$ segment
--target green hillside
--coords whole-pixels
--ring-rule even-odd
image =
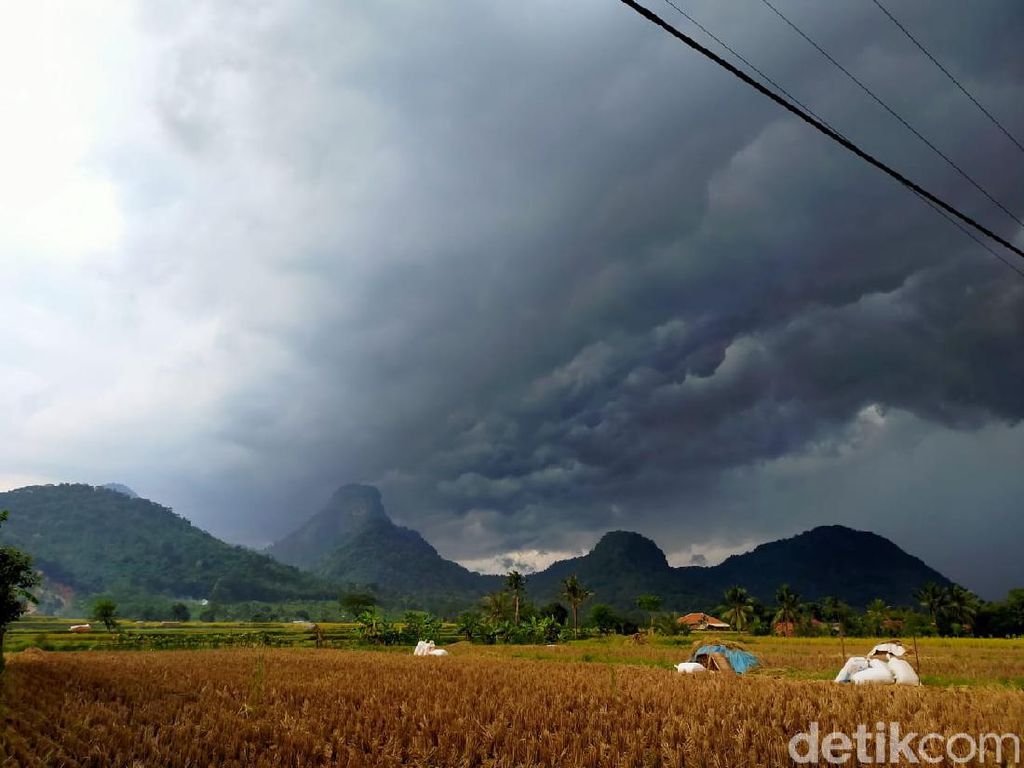
[[[334,600],[343,589],[371,589],[386,609],[424,608],[450,614],[477,602],[483,594],[502,588],[502,577],[477,574],[443,557],[416,531],[396,525],[386,514],[379,492],[369,485],[342,486],[322,509],[268,551],[304,570],[282,563],[265,554],[224,543],[164,507],[120,490],[66,484],[24,488],[0,494],[0,508],[10,509],[11,517],[0,533],[2,539],[33,554],[52,591],[78,598],[106,592],[120,597],[153,596],[204,599],[219,603],[250,601]],[[587,555],[552,564],[547,570],[529,576],[529,597],[541,603],[560,598],[561,580],[574,573],[594,592],[594,600],[628,611],[640,594],[659,594],[667,611],[713,610],[727,587],[740,584],[768,604],[784,582],[809,600],[831,595],[859,608],[877,597],[894,606],[914,603],[912,592],[926,582],[949,583],[946,578],[883,537],[839,526],[823,526],[790,538],[771,542],[712,567],[671,567],[659,546],[642,535],[624,531],[608,532]]]
[[[70,589],[77,596],[101,593],[120,595],[160,595],[199,599],[212,597],[221,602],[264,600],[335,598],[338,590],[321,579],[278,562],[265,555],[225,543],[195,526],[169,509],[144,499],[131,497],[122,492],[78,483],[27,487],[0,494],[0,507],[11,511],[9,522],[0,531],[1,539],[30,553],[50,584]]]

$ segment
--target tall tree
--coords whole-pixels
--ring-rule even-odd
[[[649,595],[641,595],[636,598],[636,604],[639,609],[648,613],[649,617],[649,631],[653,635],[655,615],[660,609],[662,604],[662,600],[660,596],[647,594]]]
[[[480,614],[475,611],[465,611],[458,615],[456,631],[462,637],[471,642],[479,633],[481,628],[481,619]]]
[[[26,611],[30,603],[35,603],[37,598],[29,591],[40,583],[39,575],[34,569],[29,555],[11,546],[0,547],[0,672],[4,668],[3,653],[3,643],[8,626]],[[0,510],[0,525],[7,520],[9,513],[5,510]]]
[[[507,621],[513,616],[513,609],[509,593],[505,591],[499,591],[483,596],[481,604],[484,613],[487,618],[492,621],[499,622]]]
[[[600,633],[605,634],[612,632],[620,625],[621,621],[610,606],[602,603],[598,603],[593,605],[590,611],[589,618],[590,624],[594,626]]]
[[[376,606],[377,600],[375,596],[367,592],[347,592],[339,595],[339,605],[343,612],[346,612],[356,619],[361,615]]]
[[[102,623],[109,633],[118,627],[117,614],[117,605],[112,600],[106,599],[100,599],[94,603],[92,614],[92,620]]]
[[[937,629],[939,615],[945,607],[947,602],[947,594],[945,590],[934,582],[927,582],[918,590],[914,594],[920,605],[928,611],[931,621],[931,625]]]
[[[520,622],[520,613],[521,599],[525,591],[526,577],[515,569],[509,571],[505,578],[505,583],[506,587],[513,597],[514,603],[514,621],[517,626]]]
[[[777,591],[775,596],[777,608],[775,616],[775,622],[787,625],[787,628],[795,625],[799,617],[801,603],[799,594],[792,590],[788,584],[783,584]]]
[[[724,617],[736,631],[742,631],[746,629],[753,612],[753,600],[745,588],[738,586],[733,586],[726,590],[723,597]]]
[[[593,592],[582,583],[574,573],[562,581],[562,596],[570,603],[573,617],[574,635],[578,638],[579,622],[578,614],[580,605],[592,596]]]
[[[979,605],[979,601],[976,595],[960,585],[952,584],[947,591],[945,610],[952,621],[961,625],[965,629],[973,628],[974,621]]]

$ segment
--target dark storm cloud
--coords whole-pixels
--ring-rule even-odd
[[[1024,283],[920,201],[616,3],[458,4],[439,6],[380,3],[352,8],[311,6],[147,6],[140,20],[154,55],[146,137],[112,142],[103,155],[135,205],[126,247],[146,258],[129,260],[118,275],[209,340],[179,363],[212,387],[184,417],[192,436],[136,462],[134,478],[103,471],[157,497],[217,532],[255,543],[279,536],[311,512],[341,481],[376,481],[396,518],[422,529],[445,554],[471,560],[514,550],[577,549],[611,526],[653,534],[670,551],[728,546],[839,520],[888,533],[942,567],[959,561],[948,525],[964,512],[934,494],[935,533],[913,540],[878,493],[843,484],[844,503],[826,506],[827,478],[871,478],[863,452],[887,456],[894,475],[882,483],[895,498],[902,462],[912,485],[929,473],[936,488],[959,488],[955,449],[937,450],[931,471],[908,457],[906,434],[926,444],[960,435],[1023,453]],[[781,7],[1015,210],[1024,211],[1023,158],[870,4],[793,2]],[[846,134],[1009,236],[1019,236],[1011,222],[826,63],[756,0],[687,3],[687,8]],[[1024,12],[1009,2],[965,14],[960,4],[903,3],[899,14],[1007,124],[1024,133]],[[996,520],[1018,489],[1001,463],[966,484],[995,489],[986,502]],[[1008,540],[979,526],[970,534],[1005,555]],[[983,583],[988,590],[1024,576],[1018,570]]]
[[[385,210],[367,211],[379,229],[362,257],[379,260],[347,315],[301,333],[314,383],[346,382],[356,401],[321,393],[322,453],[309,470],[319,492],[350,475],[382,482],[401,518],[440,534],[442,549],[465,558],[479,554],[479,544],[447,538],[451,517],[487,516],[485,548],[569,547],[577,536],[616,524],[657,534],[715,514],[716,487],[723,472],[793,455],[830,440],[841,443],[864,408],[902,409],[944,429],[974,429],[992,419],[1016,423],[1024,409],[1021,282],[916,199],[610,3],[596,8],[489,10],[443,17],[399,14],[398,31],[418,30],[397,52],[367,54],[376,66],[359,74],[363,94],[387,114],[384,124],[407,186],[389,192]],[[1005,162],[1008,151],[974,116],[878,18],[795,8],[791,11],[856,69],[892,95],[1011,206],[1024,209],[1023,191]],[[1006,231],[996,212],[839,77],[752,4],[749,17],[722,14],[759,55],[833,122]],[[973,49],[956,61],[986,79],[1003,111],[1019,93],[1020,60],[998,43],[990,56]],[[704,529],[722,534],[746,523],[740,508]],[[922,13],[909,21],[947,37],[955,19],[929,20]],[[338,279],[328,246],[312,266],[320,279]],[[250,445],[259,420],[244,411],[234,423]],[[778,509],[767,532],[790,532],[786,509]],[[381,35],[393,17],[376,16],[361,23]],[[562,33],[570,20],[583,20],[582,32]],[[355,405],[360,433],[345,428]],[[864,526],[885,527],[865,509]]]

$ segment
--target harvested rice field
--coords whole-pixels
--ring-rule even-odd
[[[455,646],[447,658],[415,658],[406,653],[326,649],[236,649],[211,651],[12,653],[4,677],[0,767],[87,766],[405,766],[784,766],[793,764],[788,751],[790,739],[817,721],[824,732],[854,733],[859,724],[898,723],[905,732],[952,734],[1019,733],[1024,727],[1024,690],[1007,680],[995,658],[1019,671],[1024,653],[1017,642],[983,641],[937,641],[927,657],[935,664],[959,654],[975,659],[973,685],[857,687],[798,677],[837,667],[837,652],[802,671],[785,662],[805,643],[804,659],[818,659],[813,640],[772,641],[757,650],[766,659],[763,672],[744,676],[681,676],[661,664],[681,660],[681,648],[591,642],[551,648]],[[937,765],[962,764],[970,745],[961,741]]]

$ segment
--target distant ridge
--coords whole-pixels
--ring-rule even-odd
[[[557,596],[560,580],[575,572],[595,591],[595,599],[625,608],[633,605],[636,595],[648,593],[661,595],[666,608],[674,610],[713,610],[728,587],[739,584],[764,603],[771,604],[778,586],[788,584],[807,601],[831,595],[859,608],[879,597],[891,605],[916,605],[913,592],[929,580],[942,585],[951,583],[946,577],[880,535],[836,525],[818,527],[792,537],[763,544],[748,553],[731,556],[719,565],[708,567],[687,566],[672,568],[657,545],[639,534],[617,531],[605,535],[588,555],[552,564],[549,568],[530,577],[532,592],[547,597]]]
[[[161,505],[132,496],[117,488],[65,484],[28,487],[0,494],[0,507],[11,510],[10,520],[0,531],[0,539],[29,551],[51,582],[82,596],[100,593],[205,598],[220,602],[336,599],[341,590],[372,590],[387,609],[425,608],[451,615],[477,604],[482,595],[502,588],[502,576],[478,574],[444,558],[416,530],[396,525],[389,517],[377,488],[356,484],[341,486],[318,512],[263,554],[222,542]],[[916,604],[912,593],[926,582],[951,583],[940,573],[877,534],[831,524],[759,546],[713,567],[671,567],[658,544],[636,532],[614,531],[605,534],[588,554],[561,561],[528,577],[528,595],[537,604],[560,598],[561,580],[575,573],[594,593],[593,601],[630,611],[641,593],[661,595],[665,611],[714,611],[727,587],[739,584],[769,605],[777,588],[786,582],[807,601],[831,595],[859,608],[878,597],[895,606]]]
[[[613,531],[605,534],[588,554],[555,563],[528,577],[529,595],[539,602],[559,599],[561,580],[575,573],[595,592],[594,600],[626,610],[633,608],[638,594],[659,594],[667,611],[709,610],[716,607],[728,586],[741,585],[762,602],[771,603],[780,584],[787,583],[809,601],[831,595],[860,608],[878,597],[893,605],[914,605],[913,592],[929,580],[944,585],[950,580],[882,536],[837,525],[821,526],[792,537],[760,545],[748,553],[732,556],[715,567],[671,567],[657,543],[635,532]],[[395,525],[386,514],[379,491],[371,486],[351,485],[340,487],[324,508],[268,552],[334,581],[374,585],[392,595],[402,595],[404,604],[432,604],[445,595],[453,604],[501,587],[501,577],[479,575],[441,557],[419,533]]]

